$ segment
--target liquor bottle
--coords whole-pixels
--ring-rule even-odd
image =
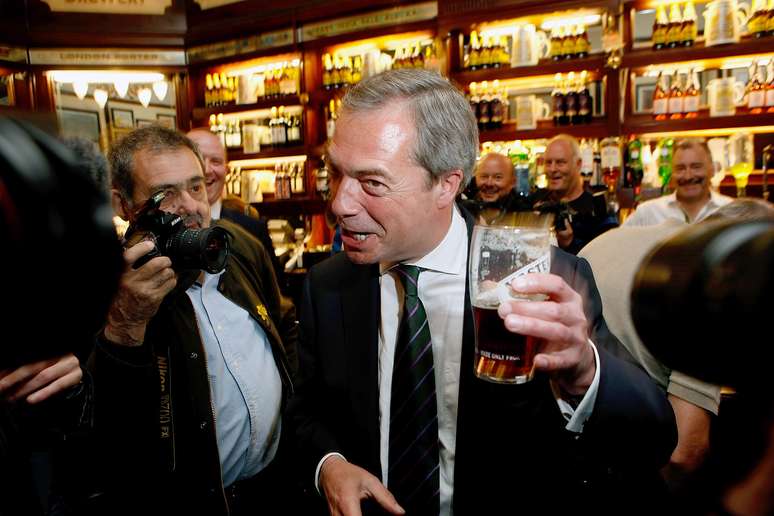
[[[578,28],[579,33],[578,37],[576,41],[576,53],[579,58],[582,58],[588,56],[590,49],[590,43],[588,33],[584,25],[579,25]]]
[[[333,99],[330,99],[326,120],[326,135],[329,141],[333,138],[335,130],[335,126],[337,118],[337,112],[336,114],[335,104]]]
[[[643,175],[643,168],[641,152],[642,148],[642,142],[636,137],[632,135],[627,148],[627,159],[625,169],[624,186],[634,189],[635,197],[639,196]]]
[[[334,66],[332,74],[332,82],[333,88],[339,88],[343,86],[342,75],[342,69],[343,67],[341,57],[342,56],[336,55],[334,57]]]
[[[489,129],[498,129],[502,127],[503,119],[503,106],[499,91],[499,80],[493,80],[492,89],[489,106],[490,114]]]
[[[217,118],[215,114],[211,114],[209,117],[209,127],[210,131],[216,134],[217,134],[218,130],[218,127]]]
[[[488,128],[490,120],[490,99],[487,81],[482,81],[481,86],[481,96],[479,101],[478,120],[479,129],[483,130]]]
[[[326,52],[323,56],[323,77],[322,75],[323,85],[324,89],[329,90],[333,87],[332,72],[333,74],[333,62],[330,54]]]
[[[670,5],[669,24],[667,32],[667,46],[670,48],[675,48],[680,44],[682,37],[682,18],[679,6],[676,2]]]
[[[288,128],[287,120],[285,114],[285,110],[284,106],[279,106],[277,114],[277,122],[275,126],[277,137],[277,146],[287,146],[287,126]]]
[[[681,85],[680,76],[678,70],[675,70],[671,81],[669,93],[668,110],[670,119],[680,119],[683,117],[684,109],[684,92]]]
[[[594,156],[593,147],[587,139],[582,138],[579,144],[581,160],[581,168],[580,172],[584,185],[584,190],[591,191],[591,179],[593,174],[594,166],[593,160]]]
[[[214,88],[212,74],[208,72],[205,77],[205,107],[211,107],[213,104],[213,90]]]
[[[507,39],[505,36],[501,36],[499,40],[499,60],[500,66],[505,67],[510,66],[510,53],[508,48]]]
[[[693,0],[688,0],[685,6],[682,20],[680,44],[683,46],[693,46],[697,37],[697,18]]]
[[[767,22],[768,15],[766,5],[766,0],[752,0],[752,10],[747,23],[748,32],[756,38],[760,38],[767,35]]]
[[[217,122],[217,134],[219,138],[221,144],[225,149],[226,145],[225,135],[226,131],[226,126],[223,113],[219,113],[216,118]]]
[[[560,32],[561,28],[554,28],[551,30],[550,41],[550,50],[549,55],[552,60],[557,61],[561,59],[562,47],[562,38]]]
[[[221,104],[226,105],[230,104],[230,92],[228,84],[228,79],[223,71],[220,73],[221,95]]]
[[[667,37],[669,26],[669,22],[664,4],[659,4],[657,7],[655,20],[653,25],[652,46],[653,50],[660,50],[667,47]]]
[[[769,0],[768,5],[767,11],[766,28],[766,34],[769,36],[774,36],[774,0]]]
[[[477,121],[478,119],[478,115],[479,105],[480,99],[478,95],[477,85],[475,82],[471,82],[469,88],[470,90],[469,101],[471,109]]]
[[[481,62],[481,52],[479,40],[477,31],[471,31],[470,40],[469,65],[470,70],[476,70],[480,68]]]
[[[698,114],[700,98],[700,85],[697,70],[691,70],[688,83],[686,87],[683,99],[683,109],[686,118],[696,118]]]
[[[353,60],[352,77],[352,83],[355,84],[359,83],[362,79],[362,56],[356,55]]]
[[[340,73],[341,77],[342,86],[346,87],[352,84],[352,61],[351,57],[347,56],[342,58],[342,68]]]
[[[579,123],[588,124],[592,122],[592,100],[590,92],[588,88],[588,71],[581,71],[578,94],[578,111]]]
[[[770,59],[767,69],[766,97],[766,101],[767,113],[774,113],[774,59]]]
[[[240,120],[235,120],[234,127],[233,142],[234,148],[242,148],[243,144],[242,139],[242,126]]]
[[[287,65],[284,65],[281,73],[280,86],[280,91],[282,95],[293,95],[296,93],[295,88],[296,83],[292,73]]]
[[[572,27],[568,26],[565,30],[565,36],[562,43],[562,59],[570,59],[575,57],[576,39],[576,35]]]
[[[505,124],[510,121],[510,101],[509,101],[507,88],[503,86],[500,91],[500,99],[502,107],[502,123]]]
[[[594,140],[592,148],[593,152],[593,169],[590,183],[592,187],[598,187],[604,185],[604,181],[602,172],[601,159],[601,153],[599,149],[599,142],[596,140]]]
[[[748,95],[748,106],[750,114],[759,114],[763,112],[766,102],[766,90],[765,81],[762,76],[762,66],[753,62],[751,69],[755,71],[751,74],[750,85],[750,89]]]
[[[662,193],[666,193],[669,191],[672,172],[672,158],[674,139],[668,138],[661,141],[658,145],[658,173],[661,180],[661,185]]]
[[[226,149],[231,149],[234,147],[233,142],[233,122],[229,121],[227,124],[227,126],[224,138],[225,138],[225,145]]]
[[[491,49],[492,51],[491,42],[491,37],[482,37],[483,45],[480,51],[480,62],[481,68],[485,69],[490,67],[492,60],[492,56]]]
[[[213,85],[213,89],[211,97],[211,106],[215,107],[221,105],[221,88],[220,77],[219,73],[213,73],[212,77]]]
[[[604,184],[607,186],[609,193],[614,194],[616,191],[621,173],[621,161],[622,163],[621,152],[618,137],[612,136],[603,139],[600,143],[601,166],[601,170]]]
[[[580,121],[578,115],[578,92],[576,88],[575,72],[569,72],[565,90],[566,94],[565,101],[566,105],[565,110],[566,115],[570,124],[575,125],[579,124]]]
[[[655,120],[664,120],[667,118],[668,108],[668,90],[666,86],[666,77],[661,70],[659,73],[653,97],[653,116]]]
[[[555,126],[566,125],[561,122],[566,118],[565,111],[565,97],[561,87],[562,85],[562,73],[556,73],[554,80],[554,87],[552,93],[552,102],[553,120]]]

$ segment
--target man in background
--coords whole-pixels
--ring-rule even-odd
[[[623,223],[627,226],[642,226],[658,224],[668,219],[675,220],[683,224],[697,222],[705,218],[721,207],[730,202],[733,198],[712,191],[710,180],[715,171],[710,149],[703,139],[684,139],[676,141],[672,164],[671,186],[675,189],[673,193],[643,202]]]
[[[582,162],[579,144],[574,137],[561,133],[548,142],[544,155],[544,165],[548,183],[547,188],[536,191],[531,198],[533,207],[545,210],[550,204],[557,207],[556,237],[559,247],[572,254],[577,254],[580,249],[603,232],[617,225],[617,220],[607,215],[607,205],[604,193],[592,194],[584,189],[581,168]]]
[[[224,184],[227,171],[227,163],[226,151],[218,137],[206,128],[196,128],[187,133],[188,138],[195,142],[204,158],[206,191],[212,219],[217,220],[221,218],[229,220],[241,226],[261,242],[269,254],[279,285],[283,286],[284,270],[276,257],[266,221],[259,216],[257,210],[237,197],[231,196],[224,196]]]

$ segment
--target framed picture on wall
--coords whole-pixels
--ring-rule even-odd
[[[177,129],[176,123],[176,119],[175,115],[163,114],[159,113],[157,116],[157,123],[162,126],[173,130]]]
[[[119,128],[134,128],[134,115],[132,110],[128,110],[117,108],[111,108],[111,116],[114,127]]]
[[[98,112],[94,111],[60,108],[58,111],[61,134],[64,136],[73,136],[82,137],[99,144],[100,136],[100,124]]]
[[[157,122],[153,120],[143,119],[136,119],[136,126],[137,128],[141,128],[153,125],[157,123]]]
[[[640,76],[634,78],[634,108],[633,112],[637,114],[652,112],[653,106],[653,97],[656,87],[657,78],[655,77]]]

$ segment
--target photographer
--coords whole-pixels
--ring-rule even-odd
[[[560,134],[548,141],[544,155],[545,172],[548,178],[548,187],[534,193],[530,199],[532,206],[540,211],[555,211],[558,215],[556,223],[556,234],[559,247],[572,254],[576,254],[590,241],[604,232],[618,225],[614,217],[608,217],[604,194],[594,195],[584,189],[581,173],[581,159],[580,150],[577,140],[570,135]]]
[[[179,133],[156,126],[133,131],[114,145],[109,154],[114,210],[132,224],[126,233],[133,236],[124,253],[126,268],[96,350],[94,365],[95,386],[98,390],[96,424],[104,453],[105,507],[112,511],[182,514],[251,514],[261,511],[271,514],[284,511],[293,498],[283,496],[291,487],[284,474],[286,450],[281,411],[292,388],[297,330],[293,307],[282,302],[267,251],[243,229],[226,220],[217,220],[214,233],[210,226],[210,212],[201,157],[195,143]],[[231,235],[228,253],[219,237],[220,227]]]
[[[104,320],[109,302],[116,289],[120,268],[120,252],[110,218],[110,209],[104,193],[98,189],[75,156],[52,137],[27,124],[0,117],[0,242],[6,252],[0,253],[0,266],[5,271],[4,290],[8,295],[0,320],[5,328],[15,328],[23,333],[23,339],[6,339],[0,350],[0,515],[63,514],[62,494],[85,479],[77,457],[65,453],[64,444],[80,440],[90,430],[93,392],[90,376],[81,370],[80,360],[88,356],[95,331]],[[72,304],[72,293],[77,289],[80,294],[78,307]],[[90,263],[88,274],[73,274],[82,269],[84,261]]]

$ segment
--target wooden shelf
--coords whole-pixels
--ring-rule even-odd
[[[479,138],[480,142],[493,141],[509,141],[517,139],[525,140],[550,138],[561,133],[569,134],[577,138],[603,138],[611,135],[606,119],[602,118],[594,121],[590,124],[559,126],[555,126],[551,120],[542,120],[538,122],[538,127],[533,130],[517,130],[515,124],[505,124],[501,129],[480,131]]]
[[[555,61],[548,59],[543,59],[535,66],[491,68],[472,71],[466,70],[453,73],[452,78],[462,85],[472,82],[513,79],[514,78],[545,75],[552,75],[556,73],[579,72],[585,70],[595,70],[604,67],[605,59],[604,55],[596,54],[583,58]]]
[[[700,112],[700,116],[696,118],[672,120],[655,120],[649,115],[632,115],[625,120],[621,129],[621,134],[636,134],[691,131],[700,130],[707,130],[730,129],[743,127],[766,126],[774,126],[774,113],[752,115],[745,112],[747,108],[737,108],[739,113],[733,116],[715,117],[709,117],[706,111]]]
[[[252,203],[262,216],[266,216],[270,217],[282,215],[301,214],[319,214],[324,212],[327,202],[319,198],[308,196],[304,197],[297,197],[289,199],[265,199],[260,203]]]
[[[255,110],[266,109],[276,106],[301,105],[301,101],[299,95],[283,95],[275,98],[259,100],[258,102],[249,104],[238,104],[222,106],[218,106],[205,108],[198,107],[193,109],[192,115],[194,120],[207,120],[210,115],[222,113],[225,114],[236,113]]]
[[[672,49],[666,49],[655,51],[650,48],[634,49],[623,54],[621,67],[638,68],[651,65],[711,59],[752,55],[771,52],[774,47],[774,37],[760,39],[746,38],[737,43],[706,47],[702,41],[690,47],[680,47]]]
[[[268,148],[258,153],[246,153],[233,149],[227,149],[227,156],[229,161],[266,158],[270,158],[299,155],[305,155],[309,153],[311,147],[304,145],[298,146],[274,148]]]

